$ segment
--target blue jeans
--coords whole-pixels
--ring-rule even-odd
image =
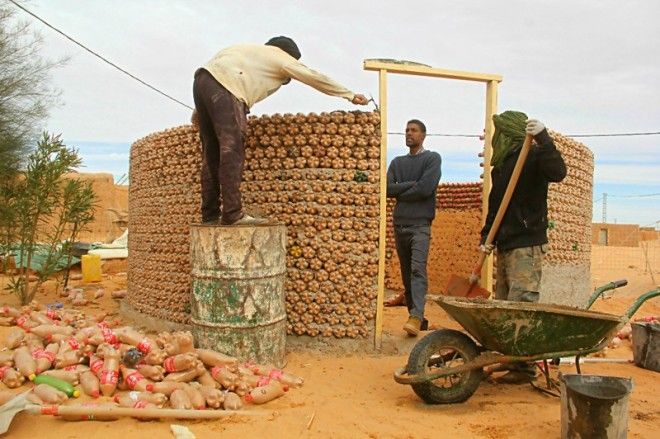
[[[430,225],[395,225],[394,228],[397,252],[400,263],[407,307],[409,314],[423,320],[424,314],[425,300],[428,288],[427,262],[430,244]]]

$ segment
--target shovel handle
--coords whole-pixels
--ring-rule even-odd
[[[527,134],[508,183],[506,190],[486,239],[485,245],[491,245],[496,235],[504,215],[505,214],[511,199],[517,185],[518,180],[523,168],[530,149],[533,137],[529,134]],[[483,264],[485,257],[480,261]]]
[[[479,258],[477,263],[470,274],[470,284],[474,284],[479,280],[481,272],[481,269],[485,260],[487,256],[488,255],[484,252],[479,251]]]
[[[497,233],[502,220],[517,185],[518,180],[523,168],[530,149],[533,136],[526,134],[523,144],[510,178],[502,200],[498,209],[494,220],[484,243],[485,247],[491,245]],[[470,276],[470,283],[475,284],[478,280],[480,276],[482,266],[487,256],[486,252],[480,252],[479,259]]]
[[[77,405],[71,406],[60,406],[32,405],[27,408],[27,411],[34,414],[44,414],[58,416],[67,416],[80,417],[85,419],[92,420],[96,417],[129,417],[159,419],[171,418],[178,419],[215,419],[233,416],[262,416],[269,413],[262,411],[252,411],[238,410],[234,411],[222,410],[198,410],[176,409],[135,408],[117,407],[98,407]]]

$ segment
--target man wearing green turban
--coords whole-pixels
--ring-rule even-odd
[[[491,176],[492,186],[489,196],[489,209],[485,224],[481,232],[482,251],[489,253],[492,249],[483,245],[490,230],[512,174],[526,135],[531,134],[534,139],[510,202],[494,239],[497,250],[497,266],[495,299],[528,302],[539,301],[543,258],[548,242],[547,196],[549,183],[562,181],[566,175],[566,167],[560,152],[556,148],[552,139],[542,123],[534,119],[528,119],[525,113],[514,111],[507,111],[493,117],[495,130],[492,143],[493,147]],[[517,363],[512,371],[503,377],[505,382],[529,382],[535,375],[535,369],[524,363]]]
[[[507,111],[501,114],[493,116],[495,131],[492,142],[493,152],[491,162],[491,166],[495,167],[501,165],[506,155],[517,148],[521,147],[526,134],[527,114],[515,111]]]

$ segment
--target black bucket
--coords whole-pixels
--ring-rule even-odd
[[[633,386],[632,379],[606,376],[567,374],[561,376],[562,385],[561,400],[561,439],[585,438],[594,439],[598,438],[617,439],[626,438],[628,426],[628,398]]]
[[[634,361],[637,366],[647,369],[660,372],[660,325],[649,323],[632,323],[632,329],[633,351]]]

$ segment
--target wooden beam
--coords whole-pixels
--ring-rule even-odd
[[[484,223],[489,210],[488,199],[492,183],[491,180],[491,167],[490,163],[492,156],[492,140],[494,132],[494,125],[492,117],[497,111],[498,89],[498,81],[489,81],[486,87],[486,103],[485,126],[484,156],[483,179],[482,206],[482,226]],[[493,292],[493,257],[491,253],[486,259],[482,267],[480,283],[481,287]]]
[[[364,61],[364,69],[367,70],[381,71],[385,70],[390,73],[396,73],[414,75],[452,79],[473,81],[489,83],[495,81],[499,82],[503,79],[501,75],[490,74],[469,72],[434,68],[423,64],[399,62],[386,60],[368,59]]]
[[[379,207],[379,243],[377,297],[377,304],[375,324],[374,348],[380,350],[382,346],[383,314],[384,312],[384,285],[386,248],[387,192],[386,182],[387,160],[387,70],[379,70],[379,98],[380,120],[381,139],[380,150],[380,171],[379,184],[380,188]]]

